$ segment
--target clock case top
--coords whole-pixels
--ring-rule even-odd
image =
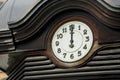
[[[81,0],[74,1],[70,0],[67,1],[63,0],[60,1],[56,0],[50,0],[46,2],[45,1],[44,5],[43,5],[39,7],[40,3],[39,5],[38,3],[28,15],[19,21],[18,21],[14,23],[9,23],[10,28],[13,40],[16,52],[17,51],[24,51],[35,50],[46,49],[47,47],[46,42],[47,44],[47,39],[46,37],[48,33],[48,29],[51,29],[47,26],[52,22],[53,22],[55,18],[64,13],[76,10],[78,10],[81,12],[82,12],[86,13],[92,17],[96,24],[100,25],[100,27],[97,27],[98,33],[98,35],[99,39],[98,39],[100,44],[105,43],[115,43],[120,41],[119,36],[120,36],[119,32],[120,28],[120,20],[119,16],[120,16],[119,12],[119,8],[113,7],[109,7],[112,9],[118,10],[116,11],[111,10],[105,7],[106,4],[103,5],[104,2],[100,2],[92,0],[85,1]],[[37,44],[40,42],[40,43],[38,46]],[[32,12],[34,10],[36,11]],[[111,36],[113,37],[108,37]],[[36,7],[37,5],[38,7]],[[26,22],[23,22],[24,21]]]

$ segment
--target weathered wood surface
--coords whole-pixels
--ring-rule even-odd
[[[0,80],[6,80],[7,76],[8,78],[7,74],[6,74],[0,70]]]

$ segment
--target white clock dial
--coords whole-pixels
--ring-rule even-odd
[[[86,56],[89,52],[93,44],[93,35],[92,31],[87,24],[84,23],[80,21],[71,21],[67,22],[59,27],[56,31],[53,36],[51,46],[52,44],[52,50],[55,57],[64,62],[74,62],[80,60]]]

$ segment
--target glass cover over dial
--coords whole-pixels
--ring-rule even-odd
[[[87,24],[84,23],[80,21],[70,21],[68,22],[67,22],[62,25],[57,29],[53,35],[51,44],[53,53],[56,58],[64,62],[73,62],[78,61],[85,57],[89,52],[93,44],[93,35],[92,31]]]

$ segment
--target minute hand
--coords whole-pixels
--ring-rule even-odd
[[[72,48],[74,47],[74,43],[73,45],[74,42],[73,37],[74,31],[73,33],[74,27],[74,25],[70,25],[70,32],[71,38],[69,47]]]

